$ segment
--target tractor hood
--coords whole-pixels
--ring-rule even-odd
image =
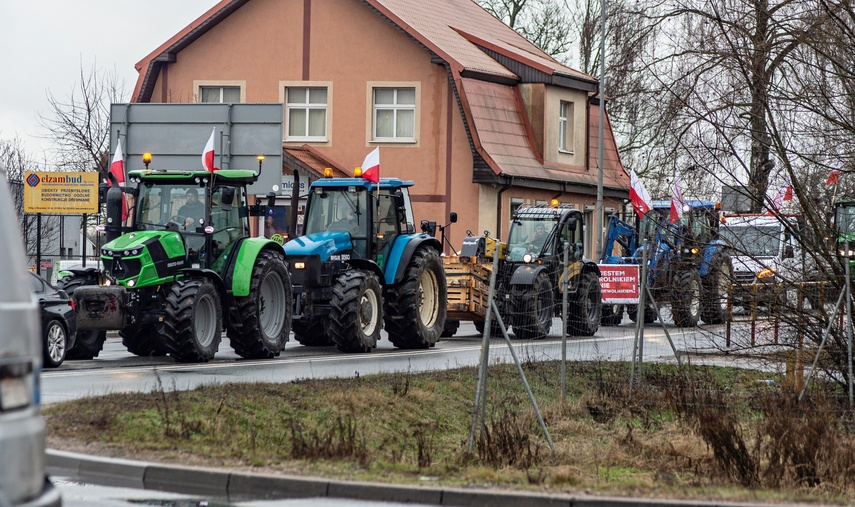
[[[144,247],[149,247],[154,243],[159,243],[165,251],[166,256],[170,257],[174,257],[178,255],[183,255],[184,247],[182,239],[179,233],[174,231],[139,231],[125,234],[106,244],[102,248],[101,254],[108,256],[120,256],[137,255]]]
[[[331,255],[341,252],[350,250],[353,248],[349,232],[339,231],[329,231],[314,233],[299,237],[286,243],[283,247],[286,256],[319,256],[322,262],[327,261]]]

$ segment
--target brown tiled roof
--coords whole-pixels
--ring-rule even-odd
[[[545,163],[535,147],[528,129],[526,117],[513,87],[462,77],[462,97],[471,114],[473,145],[497,175],[540,180],[566,182],[597,187],[597,163],[598,119],[596,106],[591,108],[591,134],[589,138],[589,151],[593,157],[590,164],[591,170],[581,166],[573,166]],[[604,188],[628,189],[630,180],[622,167],[611,131],[607,127],[604,142]]]
[[[286,162],[291,162],[317,178],[323,177],[325,168],[332,168],[335,177],[347,177],[349,176],[343,168],[335,162],[327,158],[311,146],[307,145],[303,145],[298,147],[292,146],[286,146],[283,150]]]

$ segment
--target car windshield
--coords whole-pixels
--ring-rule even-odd
[[[193,184],[154,184],[149,182],[142,185],[137,200],[135,226],[137,230],[165,230],[171,221],[182,230],[193,230],[205,222],[205,189]]]
[[[720,237],[732,247],[737,255],[744,255],[756,257],[773,257],[778,255],[780,251],[781,235],[781,227],[777,226],[760,226],[746,225],[744,226],[725,226],[720,228]]]
[[[855,203],[851,203],[844,206],[840,206],[836,209],[835,220],[837,227],[841,233],[855,233]]]
[[[551,233],[555,226],[556,219],[552,217],[536,216],[519,216],[513,220],[509,234],[508,247],[508,256],[510,261],[518,261],[522,260],[524,255],[528,253],[536,257],[540,255],[544,248]]]

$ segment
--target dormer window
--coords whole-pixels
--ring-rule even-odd
[[[561,101],[559,109],[559,150],[561,153],[572,154],[574,150],[573,120],[574,108],[573,102]]]

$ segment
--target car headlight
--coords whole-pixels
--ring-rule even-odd
[[[532,254],[528,253],[526,253],[525,255],[524,253],[522,260],[526,263],[530,263],[533,261],[533,257]]]
[[[764,269],[757,274],[757,278],[761,280],[771,278],[775,276],[775,270],[771,269]]]

